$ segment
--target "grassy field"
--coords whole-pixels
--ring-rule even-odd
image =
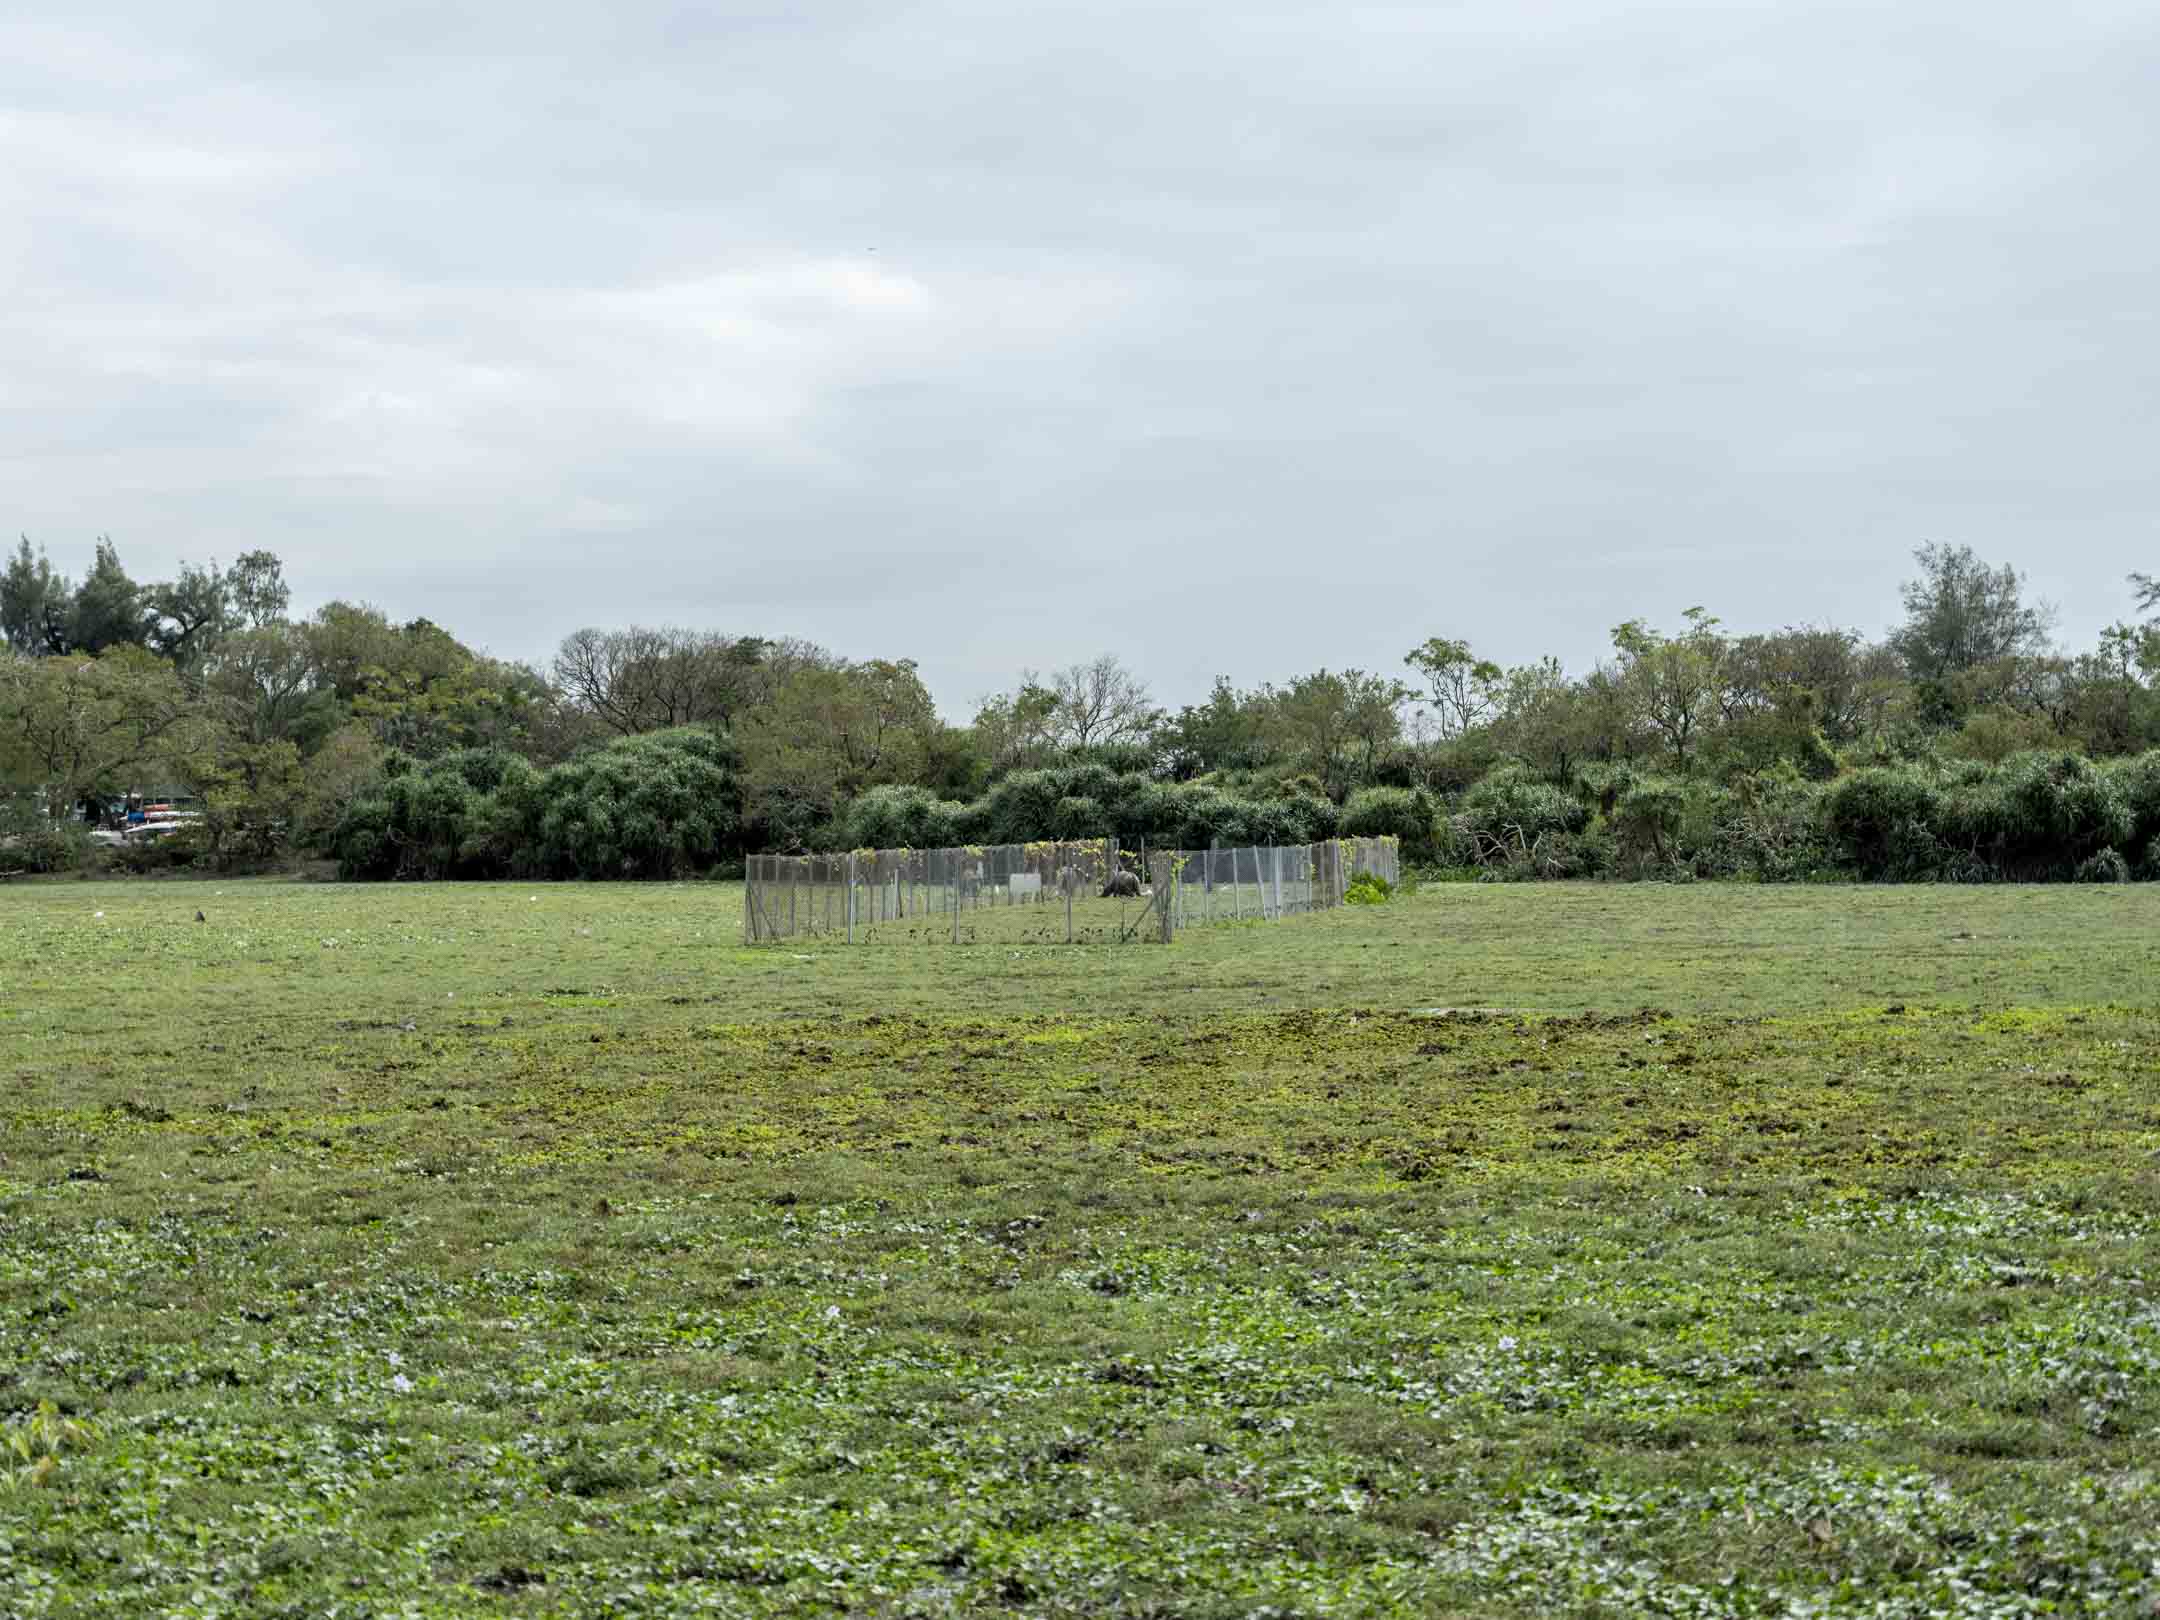
[[[1378,908],[1186,933],[1175,946],[905,943],[743,948],[739,887],[353,887],[272,883],[23,884],[0,891],[0,1411],[20,1448],[0,1485],[0,1614],[11,1616],[2142,1614],[2160,1613],[2160,889],[1446,887]]]

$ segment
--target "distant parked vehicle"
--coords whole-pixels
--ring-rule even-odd
[[[122,826],[97,829],[90,834],[91,840],[110,847],[156,841],[201,824],[202,816],[199,811],[176,809],[168,803],[159,802],[146,805],[130,804],[125,810]]]

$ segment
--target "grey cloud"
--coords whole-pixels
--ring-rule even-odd
[[[2128,606],[2121,575],[2155,565],[2155,151],[2146,102],[2160,62],[2160,21],[2145,4],[1556,4],[1015,7],[963,0],[895,6],[312,6],[102,2],[0,23],[0,276],[0,475],[11,522],[69,557],[108,529],[136,568],[269,544],[305,593],[371,597],[514,655],[541,656],[578,623],[663,619],[804,634],[859,654],[915,655],[952,711],[1015,674],[1115,647],[1173,699],[1326,664],[1388,666],[1425,634],[1465,633],[1496,657],[1594,659],[1612,623],[1703,603],[1744,628],[1813,618],[1883,626],[1913,544],[1952,538],[2027,569],[2080,640]]]

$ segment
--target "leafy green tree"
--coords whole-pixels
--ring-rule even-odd
[[[829,821],[849,798],[876,784],[920,781],[932,735],[939,727],[934,705],[911,660],[869,660],[862,663],[800,666],[765,702],[745,716],[739,729],[747,788],[757,817],[784,843],[802,844],[817,825]]]
[[[386,754],[368,727],[358,722],[347,722],[334,730],[305,758],[293,842],[298,847],[327,848],[332,834],[345,808],[381,779]]]
[[[2095,756],[2137,752],[2160,742],[2160,695],[2153,687],[2160,674],[2160,625],[2117,623],[2103,631],[2097,648],[2072,660],[2062,729]]]
[[[224,638],[208,658],[200,678],[205,695],[222,706],[224,722],[242,739],[255,744],[285,739],[309,748],[345,718],[345,708],[320,676],[311,644],[303,628],[277,621],[261,627],[237,630]]]
[[[1286,750],[1299,767],[1313,773],[1330,799],[1339,803],[1355,785],[1368,778],[1379,753],[1401,737],[1401,707],[1410,695],[1409,689],[1394,680],[1353,668],[1337,673],[1324,669],[1297,679],[1273,696],[1272,728],[1282,737]]]
[[[2054,727],[2043,717],[2000,703],[1969,709],[1959,730],[1949,735],[1941,745],[1943,751],[1954,757],[1998,764],[2017,754],[2058,746],[2061,739]]]
[[[144,587],[141,600],[145,609],[145,643],[189,675],[197,671],[216,654],[226,635],[242,632],[259,632],[282,623],[290,592],[282,579],[282,564],[273,552],[258,550],[244,553],[229,570],[184,564],[176,579]]]
[[[233,622],[242,627],[259,630],[284,620],[290,607],[290,590],[283,577],[283,564],[274,552],[258,549],[242,553],[224,575]]]
[[[92,565],[75,592],[68,633],[68,651],[96,655],[112,647],[146,644],[152,621],[142,588],[126,573],[109,538],[98,539]]]
[[[307,782],[297,747],[289,740],[248,741],[218,726],[200,727],[198,743],[175,758],[174,770],[203,799],[203,827],[210,855],[221,867],[272,858],[289,847],[306,794]]]
[[[547,702],[550,691],[544,678],[528,668],[478,656],[425,617],[397,627],[373,607],[332,602],[303,630],[314,666],[313,686],[330,691],[352,714],[370,724],[382,746],[423,759],[473,746],[517,746],[525,737],[525,714]]]
[[[59,818],[87,799],[133,787],[135,778],[188,746],[187,730],[204,718],[168,664],[136,646],[120,645],[95,658],[76,655],[31,659],[12,655],[0,661],[0,756],[10,777],[43,793],[48,813]]]
[[[141,591],[144,643],[185,673],[195,672],[231,623],[231,597],[227,581],[214,565],[207,568],[185,565],[173,581],[152,583]]]
[[[0,578],[0,631],[10,649],[30,657],[61,655],[71,650],[71,630],[74,614],[74,588],[56,571],[42,549],[35,556],[25,535]]]
[[[390,621],[382,611],[369,605],[333,602],[320,609],[305,629],[319,676],[345,704],[355,703],[386,676],[398,677],[417,689],[469,673],[477,656],[447,632],[423,617],[401,626]]]
[[[967,799],[980,792],[990,776],[987,763],[981,751],[977,732],[971,727],[955,727],[936,719],[927,726],[924,738],[924,754],[918,777],[921,785],[943,800]]]
[[[506,850],[512,841],[497,835],[499,807],[490,788],[474,786],[456,753],[385,777],[346,806],[331,837],[341,877],[351,880],[431,880],[492,878],[507,875]]]
[[[2160,577],[2132,571],[2127,577],[2132,588],[2137,610],[2149,615],[2160,609]]]
[[[1057,750],[1057,714],[1060,700],[1057,692],[1026,670],[1017,689],[982,700],[973,722],[977,749],[993,774],[1036,768],[1049,762]]]
[[[1476,656],[1466,641],[1433,637],[1411,651],[1404,660],[1422,678],[1441,742],[1457,740],[1487,721],[1497,710],[1505,677],[1499,665]]]
[[[1343,837],[1394,837],[1401,840],[1403,852],[1411,861],[1426,862],[1434,859],[1437,805],[1426,791],[1397,787],[1365,787],[1351,794],[1343,807],[1337,830]]]
[[[2077,679],[2075,661],[2050,654],[2003,655],[1966,669],[1942,684],[1959,715],[1990,708],[2025,717],[2043,740],[2032,746],[2056,747],[2076,702]]]
[[[475,659],[442,675],[429,677],[412,670],[371,669],[352,705],[352,713],[372,726],[383,745],[423,760],[461,748],[511,745],[521,733],[517,717],[525,695],[516,681],[503,679],[508,667]]]
[[[1888,639],[1915,681],[1933,686],[1940,701],[1948,696],[1945,683],[1960,673],[1999,658],[2045,653],[2054,619],[2052,607],[2023,601],[2023,579],[2012,566],[1986,567],[1969,546],[1930,543],[1913,552],[1921,574],[1900,587],[1906,620]]]
[[[1620,658],[1620,683],[1641,723],[1670,751],[1676,768],[1686,771],[1705,731],[1718,721],[1725,693],[1726,639],[1717,632],[1718,620],[1698,606],[1684,613],[1688,629],[1671,638],[1649,628],[1640,620],[1630,620],[1615,628],[1611,638]]]
[[[1184,706],[1162,731],[1161,740],[1171,774],[1178,780],[1225,771],[1249,771],[1263,768],[1270,760],[1269,725],[1272,695],[1265,692],[1240,692],[1225,675],[1217,677],[1205,704]]]
[[[1859,633],[1830,626],[1803,626],[1734,638],[1728,645],[1725,661],[1724,718],[1729,724],[1753,716],[1803,717],[1834,743],[1852,742],[1861,732],[1865,684],[1881,666],[1882,652],[1867,646]]]
[[[1507,670],[1498,686],[1492,730],[1503,748],[1550,780],[1568,780],[1586,751],[1579,694],[1557,658],[1548,655],[1537,662]]]
[[[304,626],[310,657],[321,681],[347,706],[366,690],[368,671],[391,669],[411,661],[412,652],[397,629],[378,608],[335,600],[319,610]],[[432,667],[415,671],[422,677],[447,673],[459,660],[447,657]]]
[[[1865,645],[1858,633],[1827,626],[1806,626],[1735,638],[1727,645],[1717,753],[1720,770],[1755,772],[1785,760],[1809,778],[1823,779],[1838,769],[1834,746],[1854,741],[1861,733],[1867,684],[1878,667],[1895,680],[1903,681],[1892,654]]]

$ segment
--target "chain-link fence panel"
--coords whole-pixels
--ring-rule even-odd
[[[920,850],[860,850],[848,854],[750,857],[746,870],[744,936],[751,944],[824,937],[856,943],[1109,942],[1170,938],[1177,928],[1250,920],[1275,920],[1341,905],[1356,873],[1368,872],[1394,883],[1401,873],[1394,839],[1335,840],[1317,844],[1189,851],[1121,851],[1111,839]]]

